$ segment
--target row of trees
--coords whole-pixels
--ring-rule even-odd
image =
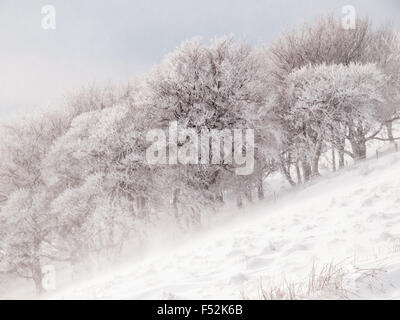
[[[182,227],[201,223],[201,213],[218,210],[229,199],[236,198],[238,206],[242,206],[244,199],[251,201],[255,192],[260,199],[264,197],[263,182],[272,173],[280,170],[293,186],[319,175],[319,158],[329,150],[339,155],[339,166],[343,167],[345,153],[356,160],[366,158],[366,142],[371,139],[394,139],[391,125],[399,116],[400,96],[400,47],[398,33],[388,27],[373,31],[368,20],[359,20],[355,30],[344,30],[334,18],[324,18],[311,25],[283,36],[268,48],[255,48],[229,37],[213,40],[210,45],[197,38],[182,44],[148,75],[124,87],[87,88],[67,99],[64,105],[3,124],[0,129],[0,271],[33,279],[38,289],[42,290],[42,265],[62,260],[74,264],[92,255],[120,252],[125,241],[141,234],[145,225],[165,214],[174,217]],[[228,164],[170,165],[150,165],[143,160],[150,142],[146,140],[146,132],[152,128],[166,129],[172,121],[196,131],[222,129],[255,129],[255,164],[253,174],[242,176],[235,175],[235,164]],[[388,138],[379,134],[387,127]],[[187,138],[177,142],[184,146]]]

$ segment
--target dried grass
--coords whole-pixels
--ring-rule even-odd
[[[272,285],[265,287],[260,279],[260,285],[258,299],[263,300],[294,300],[317,299],[348,299],[357,297],[357,293],[349,291],[346,287],[346,279],[354,275],[360,282],[371,281],[376,285],[380,281],[379,274],[384,271],[381,269],[362,269],[356,268],[352,271],[348,271],[340,264],[329,263],[324,265],[319,269],[314,263],[306,280],[298,283],[285,281],[280,285]],[[241,295],[243,299],[249,299],[242,291]]]

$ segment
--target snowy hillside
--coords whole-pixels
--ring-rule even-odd
[[[400,299],[400,154],[396,153],[378,160],[372,159],[340,173],[333,174],[293,192],[280,196],[276,203],[267,201],[256,206],[244,216],[237,215],[234,221],[223,223],[209,232],[201,234],[184,245],[165,246],[139,262],[128,264],[102,276],[80,283],[74,284],[48,297],[52,298],[117,299],[207,299],[269,298],[273,297],[288,298],[294,293],[294,298],[371,298]]]
[[[303,299],[400,299],[400,23],[388,23],[394,7],[370,5],[326,5],[293,14],[294,1],[275,11],[290,14],[268,20],[259,4],[226,4],[226,8],[182,6],[179,1],[167,7],[153,5],[137,19],[129,15],[116,19],[117,30],[103,30],[105,13],[128,12],[122,3],[113,8],[85,6],[81,23],[67,18],[70,9],[46,4],[41,8],[24,8],[41,18],[42,36],[28,33],[8,44],[13,59],[5,61],[9,70],[14,61],[20,73],[5,75],[6,82],[18,84],[3,91],[13,93],[0,101],[11,114],[0,118],[0,299],[133,299],[266,300]],[[43,84],[42,101],[35,101],[35,86],[28,85],[31,77],[36,84],[50,82],[44,70],[59,70],[58,63],[66,66],[56,82],[58,89]],[[50,34],[57,28],[57,16],[63,16],[62,33],[67,37],[57,45]],[[11,48],[14,43],[29,44],[32,39],[53,43],[54,49],[35,42],[32,48]],[[207,314],[234,314],[224,306]],[[19,115],[14,110],[22,96],[26,105]],[[74,33],[84,36],[80,42],[93,44],[87,53]],[[158,314],[183,314],[167,308]],[[236,23],[219,23],[233,15]],[[64,87],[64,94],[57,99],[51,97]],[[189,14],[194,13],[203,20],[200,24]],[[245,20],[258,22],[253,30]],[[182,18],[170,20],[174,10]],[[131,25],[144,20],[147,27]],[[36,66],[30,78],[28,65]],[[51,63],[39,68],[37,61]],[[169,32],[163,25],[174,26]]]

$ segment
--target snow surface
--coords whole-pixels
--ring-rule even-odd
[[[340,172],[333,173],[298,189],[278,196],[277,200],[268,200],[244,209],[242,213],[232,213],[210,230],[177,239],[175,243],[160,244],[152,253],[85,281],[74,283],[46,296],[53,299],[225,299],[260,298],[260,289],[292,283],[307,283],[312,265],[316,267],[331,263],[345,269],[344,284],[347,298],[400,299],[400,153],[395,153],[378,160],[372,159]],[[317,292],[301,298],[339,298],[335,292]]]

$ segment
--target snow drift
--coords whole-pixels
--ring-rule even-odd
[[[364,161],[356,166],[320,179],[297,190],[281,195],[276,201],[265,201],[255,206],[244,215],[238,213],[235,218],[221,223],[210,231],[199,234],[187,241],[163,247],[139,261],[121,266],[110,272],[79,283],[74,283],[47,297],[51,298],[104,299],[214,299],[273,298],[277,288],[283,292],[293,291],[297,295],[293,298],[356,298],[400,299],[400,154],[396,153],[377,160]],[[323,274],[329,264],[335,280],[309,291],[311,278]],[[290,298],[286,295],[276,298]]]

